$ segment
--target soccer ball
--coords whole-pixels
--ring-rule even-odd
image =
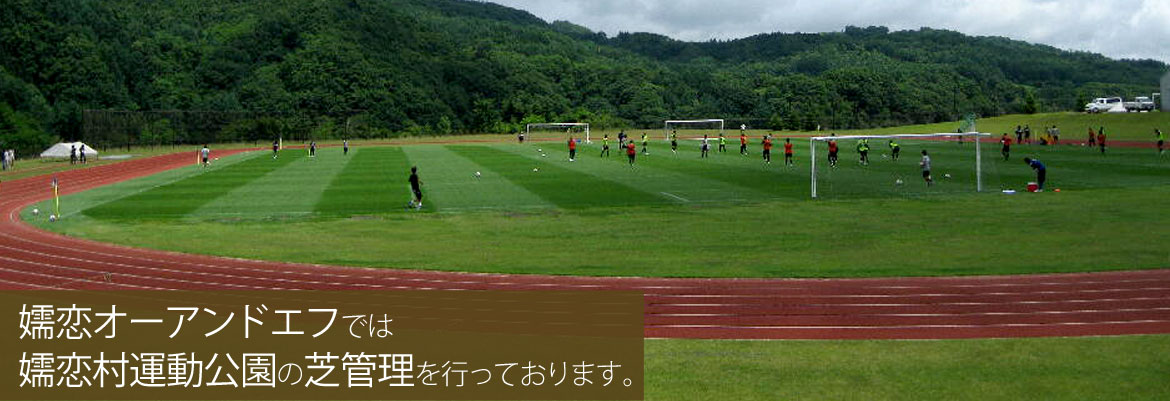
[[[533,172],[537,172],[539,171],[538,168],[534,168],[533,171]]]
[[[901,179],[897,179],[895,182],[896,185],[903,185],[904,183],[905,182]]]
[[[477,178],[480,178],[481,177],[481,173],[478,171],[473,175]]]
[[[39,214],[39,209],[34,208],[32,211],[33,216],[38,216]]]
[[[542,153],[542,157],[547,157],[547,154]]]
[[[49,217],[49,221],[51,222],[55,222],[57,220],[57,216],[55,215],[50,215]]]
[[[944,174],[944,178],[948,179],[952,178],[951,174]]]
[[[542,149],[538,148],[538,152],[539,152],[543,153]]]

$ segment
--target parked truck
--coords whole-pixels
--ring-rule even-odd
[[[1154,111],[1156,106],[1154,101],[1149,97],[1137,97],[1131,102],[1124,102],[1125,109],[1129,112],[1138,112],[1145,111],[1150,112]]]
[[[1084,111],[1090,113],[1099,113],[1108,112],[1112,110],[1123,103],[1122,99],[1119,97],[1115,97],[1111,98],[1095,98],[1092,102],[1085,105]]]

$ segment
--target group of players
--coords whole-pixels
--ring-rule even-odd
[[[622,131],[618,133],[619,149],[625,149],[630,166],[635,165],[638,152],[636,142]],[[932,172],[932,161],[928,151],[924,149],[920,152],[922,157],[919,163],[923,179],[928,187],[936,184]],[[1039,188],[1042,192],[1046,179],[1046,166],[1038,160],[1024,158],[1025,163],[1036,171]],[[857,140],[858,164],[865,166],[870,164],[869,153],[871,149],[868,138]],[[836,140],[828,139],[827,161],[830,167],[837,167],[839,160],[839,146]],[[773,147],[773,138],[771,134],[765,134],[761,140],[763,161],[767,164],[771,164],[771,151]],[[794,149],[790,138],[785,138],[784,146],[785,166],[794,166]],[[894,161],[900,160],[901,146],[896,139],[890,138],[887,144],[890,149],[890,158]],[[700,158],[708,158],[711,149],[710,138],[706,133],[701,140],[700,151]],[[568,140],[569,161],[575,161],[578,143],[577,139],[571,136]],[[749,155],[748,146],[748,138],[745,132],[740,132],[740,154],[745,156]],[[602,147],[599,157],[609,157],[611,151],[608,134],[602,137]],[[1006,161],[1010,156],[1011,138],[1005,134],[1001,140],[1003,144],[1003,154]],[[641,137],[641,155],[649,156],[649,138],[644,132]],[[727,138],[721,133],[718,138],[718,151],[722,153],[727,151]],[[678,141],[677,130],[670,135],[671,151],[678,154]],[[1158,130],[1159,146],[1160,153],[1164,142],[1164,138]],[[1103,144],[1104,140],[1103,135],[1096,139]]]
[[[636,142],[622,131],[618,135],[618,148],[625,150],[630,166],[635,165],[638,153]],[[774,146],[772,134],[766,134],[761,140],[763,162],[771,165],[771,151]],[[785,165],[794,167],[794,154],[793,145],[787,137],[784,144],[785,154]],[[708,158],[711,150],[711,138],[705,134],[701,141],[700,150],[700,158]],[[740,155],[745,156],[749,155],[748,146],[748,138],[745,132],[740,132]],[[599,157],[610,157],[610,139],[606,133],[602,139],[602,147]],[[568,143],[570,161],[575,161],[576,153],[577,139],[570,136]],[[641,154],[649,157],[649,138],[644,132],[641,136]],[[679,149],[677,131],[673,131],[670,136],[671,152],[677,154]],[[720,132],[718,139],[718,152],[723,153],[727,151],[727,137]]]

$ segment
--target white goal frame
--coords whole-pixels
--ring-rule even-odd
[[[533,123],[531,124],[527,124],[525,134],[530,135],[533,128],[546,128],[569,127],[569,128],[576,127],[583,127],[584,129],[585,138],[584,139],[586,143],[591,143],[590,132],[590,123]]]
[[[664,123],[664,139],[670,140],[670,131],[671,125],[680,124],[716,123],[719,123],[719,134],[725,134],[725,119],[697,119],[695,120],[666,120]]]
[[[817,182],[816,146],[817,142],[824,142],[840,140],[883,139],[892,139],[897,138],[916,139],[957,137],[959,138],[974,137],[975,149],[976,192],[983,192],[981,144],[980,138],[993,137],[990,133],[968,132],[966,133],[909,134],[879,135],[824,136],[810,137],[810,165],[811,187],[811,198],[818,199]]]

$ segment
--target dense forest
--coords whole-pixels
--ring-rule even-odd
[[[842,32],[813,34],[765,34],[732,41],[684,42],[653,34],[621,33],[611,37],[568,22],[547,23],[529,13],[489,3],[455,0],[293,0],[271,1],[215,0],[11,0],[0,11],[0,139],[26,156],[58,138],[108,142],[92,137],[111,133],[85,129],[85,110],[198,110],[273,116],[266,130],[264,121],[239,122],[208,136],[182,136],[176,123],[159,119],[120,134],[127,142],[258,140],[282,129],[276,120],[338,114],[362,120],[362,130],[314,129],[310,136],[381,136],[515,131],[526,122],[581,120],[602,127],[658,127],[667,118],[721,118],[774,129],[859,128],[954,120],[967,112],[981,115],[1075,109],[1091,97],[1109,95],[1134,96],[1152,92],[1168,65],[1153,60],[1120,60],[994,37],[975,37],[934,29],[893,32],[881,27],[847,28]]]

